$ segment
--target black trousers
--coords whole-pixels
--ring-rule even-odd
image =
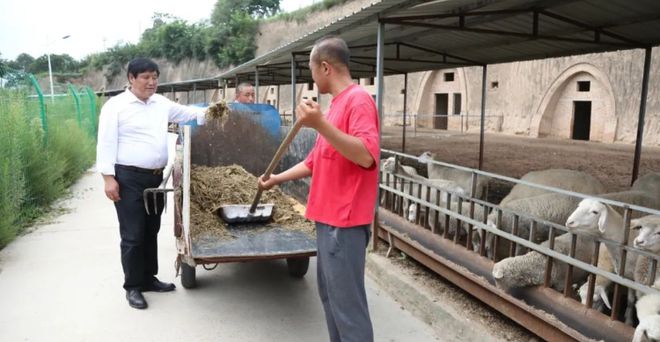
[[[115,167],[115,178],[119,184],[120,201],[114,202],[119,222],[121,241],[121,260],[125,279],[123,287],[127,289],[138,289],[152,281],[158,272],[157,243],[157,235],[160,229],[161,215],[164,205],[164,199],[162,195],[158,196],[156,202],[158,210],[153,213],[154,204],[152,196],[148,196],[149,214],[145,211],[143,196],[143,191],[147,188],[157,187],[162,182],[162,176]]]

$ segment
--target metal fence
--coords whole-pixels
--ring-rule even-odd
[[[615,339],[622,336],[629,336],[633,322],[628,315],[632,308],[630,293],[660,294],[659,290],[653,287],[660,255],[632,247],[630,220],[634,217],[649,215],[660,215],[660,211],[592,195],[588,195],[532,183],[491,173],[435,161],[433,164],[458,171],[471,176],[470,186],[466,194],[456,193],[430,184],[422,178],[381,170],[381,208],[407,221],[409,226],[398,232],[390,227],[386,235],[389,240],[395,235],[413,245],[419,243],[412,236],[418,233],[426,234],[428,246],[419,250],[427,254],[434,249],[460,266],[470,270],[466,260],[477,260],[474,265],[482,265],[471,270],[487,280],[485,286],[494,292],[498,281],[491,274],[494,265],[503,259],[519,256],[532,251],[540,254],[545,262],[534,271],[538,279],[531,284],[556,292],[559,297],[570,302],[565,308],[554,300],[544,304],[538,298],[529,300],[538,308],[543,308],[564,321],[556,322],[559,331],[564,324],[594,338]],[[621,236],[615,241],[601,237],[576,233],[567,229],[564,225],[488,202],[485,197],[477,198],[476,181],[484,178],[507,182],[514,185],[523,185],[574,199],[575,205],[581,200],[587,198],[595,199],[612,207],[622,214]],[[592,310],[594,290],[597,277],[611,282],[611,307],[600,311]],[[649,258],[647,283],[637,282],[632,279],[626,262],[636,258]],[[614,272],[597,267],[603,256],[601,248],[614,252]],[[382,149],[384,155],[394,156],[412,166],[418,161],[418,157]],[[586,302],[580,303],[576,289],[584,283],[587,289]],[[488,215],[495,216],[495,223],[487,224]],[[617,326],[616,321],[626,321],[628,328],[622,323]],[[527,328],[537,333],[543,329]],[[625,291],[629,294],[628,301],[624,300]],[[544,324],[552,324],[552,320],[546,320]],[[416,206],[416,211],[411,211],[411,205]],[[591,321],[584,323],[588,316]],[[504,223],[503,216],[509,219]]]
[[[27,114],[27,120],[38,121],[44,132],[44,138],[47,143],[49,130],[55,125],[69,121],[74,122],[91,137],[95,137],[98,117],[98,99],[89,86],[75,86],[70,83],[59,87],[62,92],[52,96],[44,94],[35,76],[27,73],[23,82],[0,93],[0,99],[3,104],[0,108],[0,115],[2,110],[9,110],[9,106],[18,106],[23,108],[23,112]]]

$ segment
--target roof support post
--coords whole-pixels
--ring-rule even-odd
[[[403,126],[402,133],[402,153],[405,153],[406,134],[407,104],[407,93],[408,77],[408,73],[405,73],[404,76],[403,102],[403,123],[402,128]]]
[[[379,146],[381,145],[383,121],[383,99],[384,83],[383,79],[384,67],[384,45],[385,23],[379,20],[377,34],[377,47],[376,70],[376,101],[379,120]],[[380,189],[378,188],[379,193],[377,197],[375,209],[372,233],[372,248],[377,251],[379,239],[378,235],[379,235],[378,215],[379,207]],[[376,164],[381,160],[380,153]],[[379,178],[381,177],[381,173],[379,171]]]
[[[294,121],[295,123],[295,119],[296,97],[296,58],[294,53],[291,53],[291,92],[292,114],[292,125]]]
[[[645,50],[644,68],[643,71],[642,87],[639,112],[638,125],[635,148],[633,169],[632,174],[631,185],[638,178],[639,172],[639,168],[641,157],[645,116],[647,99],[650,68],[652,49],[648,46]]]
[[[255,91],[255,103],[259,103],[259,66],[255,67],[255,85],[254,87]]]
[[[277,93],[276,104],[276,108],[279,114],[280,112],[280,84],[277,84],[277,90],[276,88]]]
[[[483,169],[484,139],[485,133],[485,118],[486,96],[486,91],[487,69],[487,65],[483,65],[482,70],[482,85],[481,102],[480,125],[479,155],[478,169],[481,170]]]

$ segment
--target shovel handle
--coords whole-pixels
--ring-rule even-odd
[[[263,179],[268,180],[271,174],[279,162],[281,158],[288,148],[291,142],[298,132],[302,125],[301,121],[297,120],[279,147],[274,156],[263,175]],[[249,213],[254,213],[259,202],[261,195],[263,191],[260,188],[257,192],[252,204],[249,210]]]

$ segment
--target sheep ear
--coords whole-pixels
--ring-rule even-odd
[[[606,307],[611,310],[611,305],[609,301],[609,299],[606,292],[604,288],[599,288],[599,294],[598,294],[601,298]]]
[[[602,211],[598,221],[598,228],[600,232],[600,233],[604,233],[606,229],[605,225],[607,220],[608,213],[608,209],[606,205],[603,211],[602,209]]]

